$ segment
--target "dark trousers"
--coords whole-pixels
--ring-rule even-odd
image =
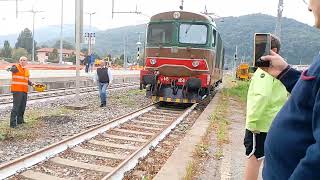
[[[18,125],[16,124],[20,124],[24,123],[24,114],[26,106],[27,98],[27,93],[23,92],[13,92],[13,107],[11,112],[10,123],[10,127],[15,127]]]
[[[85,72],[88,73],[89,69],[89,64],[86,64],[85,67]]]

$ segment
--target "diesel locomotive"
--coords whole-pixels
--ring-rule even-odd
[[[145,51],[145,69],[141,70],[140,75],[140,88],[146,88],[146,95],[157,101],[184,103],[192,103],[199,102],[210,94],[218,84],[222,82],[223,69],[224,65],[224,51],[223,42],[216,26],[214,19],[207,15],[181,11],[172,11],[158,14],[152,16],[147,27]]]

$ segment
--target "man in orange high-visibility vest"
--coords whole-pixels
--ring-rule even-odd
[[[30,74],[28,69],[24,67],[27,65],[28,58],[24,56],[23,56],[19,58],[19,63],[14,65],[6,70],[13,72],[12,73],[12,78],[11,91],[13,95],[13,107],[11,112],[10,123],[10,128],[14,128],[18,125],[16,124],[20,124],[24,123],[24,114],[26,106],[27,97],[28,89],[28,85],[33,86],[34,84],[29,79]]]

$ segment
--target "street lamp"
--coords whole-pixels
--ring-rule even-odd
[[[88,12],[85,14],[89,14],[90,18],[89,24],[89,28],[90,34],[92,32],[91,25],[91,16],[97,13],[95,12]]]
[[[35,62],[35,57],[34,59],[35,51],[35,46],[34,39],[35,35],[34,31],[35,17],[37,13],[43,12],[45,11],[38,11],[34,10],[34,5],[33,5],[31,10],[27,11],[20,11],[18,12],[23,12],[32,13],[33,15],[33,22],[32,37],[32,62]]]
[[[92,50],[91,37],[92,33],[91,20],[92,15],[96,14],[96,12],[88,12],[85,14],[89,14],[90,18],[89,23],[89,38],[90,40],[88,44],[88,54],[90,54],[91,56]]]

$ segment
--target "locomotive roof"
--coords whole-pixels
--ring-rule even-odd
[[[200,21],[204,21],[208,23],[214,24],[215,26],[215,23],[212,17],[205,15],[191,12],[181,11],[168,11],[170,12],[165,12],[157,14],[152,16],[150,20],[151,22],[153,21],[170,20],[176,20],[174,19],[181,20],[189,20]],[[174,18],[174,13],[176,13],[178,12],[180,13],[180,17],[178,18]]]

